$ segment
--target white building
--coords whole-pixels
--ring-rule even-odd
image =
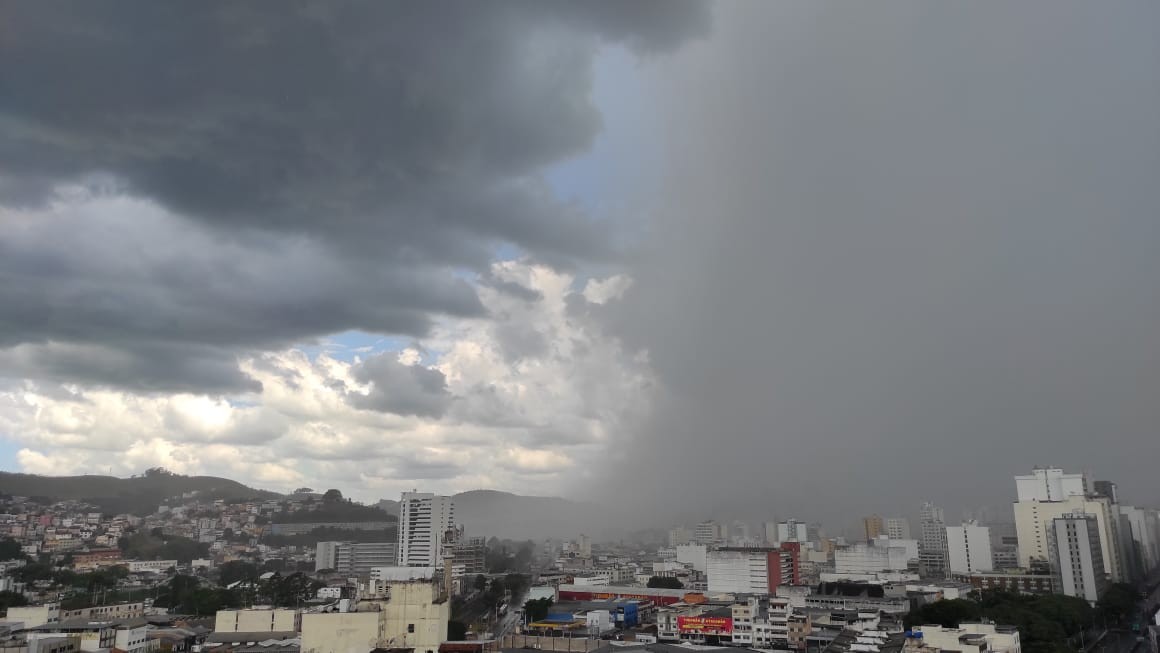
[[[240,610],[221,610],[216,613],[214,632],[287,632],[300,630],[302,616],[300,611],[291,609],[244,609]]]
[[[1093,515],[1096,519],[1101,545],[1102,566],[1113,582],[1122,580],[1119,545],[1119,514],[1108,497],[1071,495],[1060,501],[1039,501],[1035,499],[1015,502],[1013,506],[1018,540],[1019,567],[1029,567],[1033,561],[1049,561],[1051,557],[1049,534],[1054,519],[1078,512]]]
[[[1050,536],[1052,549],[1052,562],[1056,575],[1060,578],[1062,594],[1083,598],[1094,604],[1102,595],[1107,583],[1101,552],[1100,534],[1096,517],[1088,514],[1077,513],[1058,517],[1052,520]]]
[[[798,521],[793,519],[777,523],[777,543],[793,541],[804,543],[809,541],[807,524]]]
[[[705,572],[707,569],[707,547],[703,544],[685,544],[676,547],[676,560],[681,563],[689,565],[696,571]]]
[[[694,541],[699,544],[706,545],[715,543],[724,540],[724,529],[715,521],[709,520],[697,524],[694,533]]]
[[[881,537],[869,543],[859,543],[834,549],[834,574],[843,576],[848,575],[875,574],[886,571],[906,571],[911,560],[915,560],[919,558],[918,542],[914,540],[892,540],[887,537]]]
[[[1021,644],[1017,627],[990,624],[962,623],[958,628],[946,628],[935,625],[915,626],[912,630],[916,635],[921,632],[921,640],[925,647],[945,651],[958,651],[962,653],[1021,653]]]
[[[886,519],[885,527],[888,537],[892,540],[906,540],[911,539],[911,534],[909,520],[903,517],[896,517]]]
[[[770,593],[769,581],[768,556],[764,553],[740,551],[711,551],[707,558],[707,579],[709,592],[734,593],[754,593],[763,594]]]
[[[948,551],[948,567],[952,572],[965,573],[993,571],[993,559],[989,529],[974,522],[968,522],[960,525],[946,528],[946,532]]]
[[[1066,473],[1061,469],[1055,468],[1037,468],[1029,475],[1019,475],[1015,477],[1018,501],[1037,501],[1041,502],[1056,501],[1062,501],[1072,496],[1078,496],[1082,497],[1088,494],[1088,483],[1084,474]]]
[[[937,577],[945,574],[947,563],[947,548],[945,519],[943,509],[927,501],[920,507],[920,527],[921,545],[920,558],[923,574]]]
[[[692,535],[686,527],[680,526],[669,530],[668,536],[668,547],[674,547],[687,544],[691,541]]]
[[[400,566],[433,567],[442,567],[443,559],[442,542],[445,532],[454,528],[454,506],[451,498],[430,493],[404,492],[401,497],[398,527],[398,560]]]

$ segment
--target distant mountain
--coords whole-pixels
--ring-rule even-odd
[[[609,528],[609,516],[597,505],[572,501],[555,497],[527,496],[492,490],[475,490],[454,495],[456,522],[463,525],[468,535],[518,540],[553,538],[574,538],[582,533],[597,536],[607,535]],[[382,500],[376,505],[392,515],[398,515],[398,501]]]
[[[57,500],[82,500],[99,506],[104,512],[146,514],[153,512],[166,499],[177,497],[189,492],[198,492],[199,498],[222,499],[277,498],[282,496],[272,492],[251,488],[235,481],[223,478],[207,476],[185,476],[151,469],[145,475],[129,478],[95,475],[71,476],[44,476],[27,474],[0,472],[0,494],[45,498]]]

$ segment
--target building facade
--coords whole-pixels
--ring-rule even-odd
[[[1107,584],[1107,575],[1103,566],[1099,528],[1096,517],[1082,512],[1053,518],[1051,525],[1052,564],[1054,572],[1060,579],[1059,585],[1061,593],[1085,599],[1094,605],[1103,594]]]
[[[454,506],[451,498],[430,493],[404,492],[401,497],[397,548],[398,564],[402,566],[431,567],[443,567],[442,540],[446,532],[454,528]]]
[[[911,539],[911,533],[909,519],[902,517],[896,517],[892,518],[888,518],[885,523],[886,534],[892,540],[906,540]]]
[[[945,521],[943,510],[929,502],[925,502],[920,509],[920,568],[923,575],[937,578],[945,576],[947,568],[947,537]]]
[[[961,573],[988,572],[993,570],[993,557],[989,529],[974,522],[968,522],[960,525],[946,528],[948,557],[947,562],[947,569],[953,573]]]

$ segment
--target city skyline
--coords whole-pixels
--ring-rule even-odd
[[[962,513],[1009,513],[1010,477],[1045,464],[1113,479],[1125,505],[1155,505],[1160,355],[1156,216],[1160,214],[1160,88],[1154,82],[1156,3],[1104,7],[1077,1],[973,5],[716,3],[695,1],[422,3],[403,13],[389,3],[304,2],[301,11],[133,1],[74,7],[18,0],[5,7],[0,114],[0,469],[41,474],[135,474],[152,467],[226,477],[263,488],[334,487],[367,503],[418,487],[444,495],[484,488],[610,505],[647,494],[659,525],[720,515],[725,522],[798,517],[846,528],[868,515],[907,516],[918,534],[917,505],[930,500],[955,524]]]

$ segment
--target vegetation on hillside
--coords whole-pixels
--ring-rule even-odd
[[[376,506],[368,506],[344,499],[340,491],[336,489],[329,489],[324,495],[321,501],[313,504],[311,508],[277,516],[276,521],[280,523],[305,523],[370,522],[374,521],[391,522],[397,521],[397,517]]]
[[[56,477],[0,472],[0,494],[43,498],[47,503],[51,500],[82,500],[92,504],[107,514],[150,514],[165,499],[193,492],[203,499],[280,498],[278,494],[248,487],[230,479],[206,476],[186,476],[172,473],[162,468],[153,468],[141,475],[126,479],[94,475]]]
[[[118,545],[125,557],[130,559],[153,560],[176,560],[180,562],[187,563],[196,558],[206,557],[209,550],[209,544],[197,542],[185,537],[163,534],[159,528],[148,532],[138,531],[120,538]]]
[[[279,547],[291,546],[314,547],[319,541],[381,542],[397,542],[397,531],[395,527],[381,530],[351,530],[323,527],[312,529],[309,533],[294,535],[266,535],[261,538],[261,542],[270,546]]]

